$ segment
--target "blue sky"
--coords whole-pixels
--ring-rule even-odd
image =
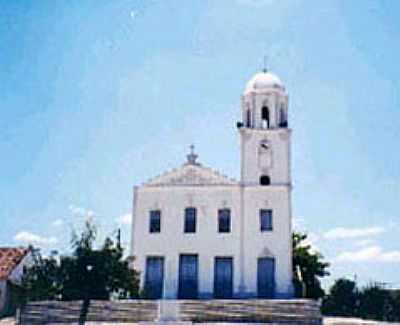
[[[103,235],[111,234],[122,225],[124,243],[129,242],[129,227],[126,218],[132,207],[132,187],[183,162],[189,144],[194,143],[201,162],[236,178],[239,174],[239,138],[234,126],[240,115],[240,96],[248,79],[262,67],[263,56],[268,55],[268,67],[282,78],[290,94],[289,121],[293,131],[293,210],[296,227],[308,232],[312,242],[332,264],[332,279],[342,276],[357,277],[361,282],[382,281],[400,288],[399,268],[400,264],[400,224],[398,205],[400,201],[399,104],[400,3],[395,1],[234,0],[226,1],[0,1],[0,245],[23,245],[31,241],[47,250],[54,248],[65,251],[73,226],[77,227],[89,214],[99,224]]]

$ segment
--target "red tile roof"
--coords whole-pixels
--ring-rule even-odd
[[[26,255],[28,252],[28,250],[23,248],[1,248],[0,246],[0,280],[2,280],[7,279],[12,272],[15,268],[22,260]]]

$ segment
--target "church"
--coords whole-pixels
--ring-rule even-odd
[[[248,82],[241,97],[242,120],[236,124],[240,138],[240,181],[232,179],[200,163],[193,147],[180,167],[164,173],[134,188],[131,252],[135,256],[134,267],[141,272],[141,287],[146,297],[153,299],[219,299],[242,298],[289,298],[293,296],[292,273],[292,252],[290,147],[291,130],[288,126],[288,95],[282,80],[272,73],[265,70],[254,75]]]

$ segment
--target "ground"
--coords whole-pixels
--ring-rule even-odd
[[[0,324],[3,325],[13,325],[15,324],[14,319],[10,318],[3,318],[5,319],[0,319]]]
[[[348,325],[363,324],[367,325],[384,324],[390,324],[394,325],[399,323],[391,323],[383,322],[371,321],[363,320],[355,318],[350,318],[334,317],[330,317],[328,318],[324,318],[324,325]]]
[[[383,322],[367,321],[354,318],[346,318],[333,317],[329,318],[324,318],[324,325],[358,325],[363,324],[367,325],[389,324],[393,325],[396,324],[400,324],[400,323],[389,323]],[[15,325],[15,320],[12,318],[6,318],[0,320],[0,325]],[[91,324],[95,325],[99,325],[104,323],[87,323],[89,325]]]

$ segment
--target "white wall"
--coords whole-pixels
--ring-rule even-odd
[[[242,128],[240,131],[241,136],[242,158],[242,179],[245,184],[250,185],[254,185],[259,184],[259,179],[262,174],[269,175],[272,184],[290,184],[290,137],[291,133],[290,129],[285,128],[265,130],[263,129],[250,129]],[[261,153],[261,148],[260,144],[262,140],[267,140],[269,144],[269,150],[265,153],[265,157],[260,157]]]
[[[213,292],[214,258],[218,256],[229,256],[234,258],[234,292],[239,294],[240,278],[240,227],[241,223],[240,192],[240,185],[234,186],[197,186],[143,187],[138,189],[135,200],[136,204],[134,211],[133,234],[133,253],[136,257],[134,265],[141,272],[141,285],[144,283],[146,256],[165,256],[164,285],[164,298],[176,298],[178,282],[179,254],[199,254],[199,292],[202,297],[211,297]],[[278,296],[287,297],[291,292],[291,246],[289,198],[290,192],[286,186],[274,186],[266,187],[256,186],[254,187],[245,187],[243,192],[245,205],[243,210],[244,222],[244,267],[245,293],[240,293],[250,297],[256,295],[257,264],[257,258],[267,256],[266,251],[271,252],[276,260],[276,270],[277,292]],[[197,207],[197,226],[196,233],[188,234],[183,233],[184,221],[184,209],[191,206]],[[231,208],[231,233],[218,233],[218,224],[217,211],[222,208]],[[259,222],[259,211],[262,207],[273,209],[273,232],[261,232]],[[161,209],[161,233],[149,233],[149,211],[154,209]]]
[[[291,296],[292,292],[291,230],[290,209],[290,189],[286,186],[247,186],[244,191],[245,203],[244,213],[246,222],[244,231],[245,237],[244,241],[245,245],[245,276],[246,290],[254,294],[257,290],[257,259],[260,257],[274,257],[276,264],[276,293],[277,297],[284,297]],[[261,232],[259,220],[259,209],[272,209],[273,213],[273,230]]]
[[[234,282],[236,291],[239,283],[239,235],[240,231],[239,198],[239,188],[235,186],[189,187],[184,186],[180,187],[140,188],[137,193],[134,226],[133,252],[136,257],[135,267],[142,271],[141,278],[143,285],[146,256],[153,255],[165,256],[165,298],[176,298],[178,276],[179,254],[190,253],[199,254],[199,291],[201,295],[211,296],[213,291],[214,257],[219,256],[232,256],[234,260]],[[197,207],[197,224],[196,233],[184,234],[184,211],[185,207]],[[231,208],[231,233],[218,233],[218,225],[217,210],[224,208]],[[161,209],[161,233],[149,233],[149,211],[154,209]]]
[[[17,285],[21,284],[22,277],[24,273],[24,269],[30,267],[33,263],[33,259],[32,255],[29,251],[25,256],[20,262],[13,270],[9,276],[8,280],[12,282]]]

